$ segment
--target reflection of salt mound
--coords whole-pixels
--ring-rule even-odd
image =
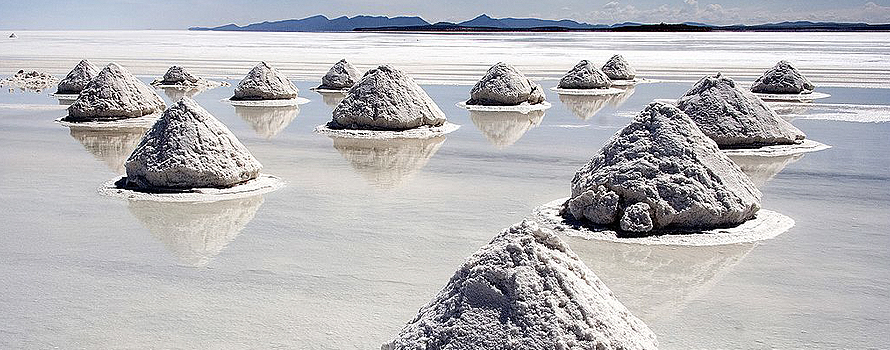
[[[513,106],[523,104],[539,104],[544,102],[545,96],[542,87],[525,76],[513,66],[503,62],[499,62],[490,68],[486,73],[474,86],[471,91],[470,98],[465,104],[470,105]]]
[[[816,87],[793,66],[788,62],[783,60],[767,71],[755,81],[751,88],[751,92],[767,94],[793,94],[810,93]]]
[[[150,230],[153,236],[159,240],[184,264],[197,267],[206,265],[226,247],[254,217],[264,200],[262,195],[234,200],[210,202],[174,203],[148,201],[129,201],[129,211]]]
[[[317,92],[323,96],[323,101],[327,106],[332,107],[336,107],[346,96],[346,94],[337,92],[333,93],[329,92]]]
[[[589,119],[606,106],[607,102],[613,98],[613,95],[599,96],[569,95],[562,94],[558,94],[560,101],[568,107],[575,115],[584,120]]]
[[[59,82],[58,87],[57,94],[79,94],[88,84],[93,78],[99,74],[99,69],[87,60],[81,60],[67,75],[66,77]]]
[[[123,67],[115,63],[110,63],[95,77],[79,95],[77,99],[68,109],[69,114],[67,118],[70,121],[108,120],[139,117],[161,112],[167,107],[164,101],[149,87],[140,81]]]
[[[444,125],[447,121],[445,115],[428,94],[410,77],[403,72],[389,65],[383,65],[367,72],[362,78],[348,93],[342,102],[334,109],[332,121],[327,126],[333,129],[379,130],[405,130],[423,127],[435,127]]]
[[[121,174],[125,173],[124,164],[126,160],[139,143],[147,128],[89,128],[74,126],[70,126],[70,135],[82,144],[86,150],[90,152],[96,158],[106,163],[109,168],[116,173]]]
[[[215,188],[231,187],[257,178],[262,166],[228,128],[190,98],[183,98],[169,108],[147,133],[126,162],[126,186],[146,190],[171,189]]]
[[[505,111],[476,111],[470,110],[470,118],[474,124],[492,144],[500,148],[503,148],[511,145],[518,141],[528,130],[537,126],[542,122],[545,112],[540,110],[525,113]]]
[[[804,153],[800,153],[784,156],[768,157],[749,155],[728,155],[741,169],[744,173],[750,177],[752,182],[758,187],[762,187],[777,174],[783,170],[786,166],[797,161],[803,157]]]
[[[616,54],[607,61],[602,68],[602,70],[610,79],[617,80],[633,80],[636,75],[636,71],[625,59],[622,55]]]
[[[629,311],[563,241],[548,231],[542,231],[532,222],[525,221],[504,231],[467,259],[447,284],[402,330],[397,338],[381,347],[386,350],[431,349],[514,349],[522,350],[543,349],[657,349],[655,334]]]
[[[195,88],[187,89],[175,87],[162,87],[161,89],[164,91],[165,95],[169,97],[171,101],[177,101],[183,97],[187,97],[192,98],[203,90],[200,88]]]
[[[344,158],[348,160],[354,169],[371,184],[384,188],[392,188],[406,181],[426,165],[447,138],[437,137],[425,139],[363,139],[332,137],[334,147]]]
[[[300,112],[299,106],[279,106],[275,107],[251,106],[239,106],[235,106],[235,113],[248,123],[255,132],[260,136],[269,139],[275,136],[287,127],[297,116]]]
[[[733,80],[718,73],[714,76],[706,76],[701,79],[677,101],[677,107],[694,120],[703,133],[715,141],[720,147],[731,148],[800,143],[806,136],[801,131],[786,121],[780,118],[760,99],[749,92],[736,87]]]
[[[688,303],[705,295],[753,249],[756,244],[739,244],[691,247],[630,244],[596,240],[586,240],[575,238],[569,238],[572,249],[589,266],[596,266],[598,275],[633,313],[648,324],[666,320],[683,309]]]
[[[760,208],[760,192],[738,166],[719,150],[716,143],[702,133],[692,120],[673,105],[655,102],[650,104],[628,126],[616,133],[591,161],[577,172],[572,182],[572,197],[566,204],[566,211],[577,220],[585,220],[596,225],[619,227],[623,231],[644,233],[660,229],[706,229],[738,225],[752,218]]]
[[[235,89],[232,100],[263,100],[296,99],[299,91],[289,79],[281,73],[264,62],[260,62],[241,80]]]

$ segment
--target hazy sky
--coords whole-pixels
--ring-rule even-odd
[[[610,24],[625,21],[652,22],[670,22],[697,21],[715,24],[758,23],[792,20],[843,21],[878,23],[890,23],[890,0],[853,1],[839,0],[559,0],[509,0],[505,1],[483,0],[270,0],[76,0],[0,0],[0,29],[182,29],[192,26],[211,26],[231,23],[244,24],[261,21],[304,17],[317,14],[332,16],[364,14],[383,15],[418,15],[431,22],[465,20],[482,13],[497,17],[536,17],[554,19],[567,18],[585,22]]]

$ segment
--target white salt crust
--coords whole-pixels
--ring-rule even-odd
[[[325,89],[319,88],[315,87],[317,88],[310,88],[311,91],[314,91],[320,93],[337,93],[344,94],[348,93],[348,92],[350,88],[340,89]]]
[[[537,104],[533,104],[523,103],[519,105],[509,106],[499,106],[477,105],[468,105],[466,101],[455,104],[459,107],[464,108],[470,111],[486,111],[495,112],[499,111],[510,112],[518,112],[526,114],[532,111],[540,111],[548,109],[553,106],[549,102],[545,101]]]
[[[642,78],[637,77],[631,80],[627,80],[615,79],[611,80],[613,86],[634,86],[638,84],[654,83],[658,83],[658,80]]]
[[[331,129],[326,124],[317,126],[313,132],[331,137],[384,140],[391,139],[426,139],[446,135],[460,128],[460,125],[454,124],[446,121],[442,126],[434,127],[421,127],[399,131],[375,130],[343,129]]]
[[[95,121],[90,121],[74,122],[65,120],[66,117],[59,118],[54,121],[64,126],[74,126],[92,128],[132,128],[137,127],[148,128],[154,125],[154,124],[163,114],[159,112],[139,117],[131,118],[125,118],[113,120]]]
[[[729,156],[754,156],[771,157],[786,156],[819,151],[831,148],[831,146],[815,141],[806,139],[801,143],[797,144],[775,145],[765,146],[757,148],[723,149],[720,151]]]
[[[753,242],[771,239],[787,231],[795,225],[795,221],[789,217],[773,211],[762,209],[758,211],[755,217],[735,227],[696,231],[662,231],[663,234],[643,237],[619,237],[617,232],[610,228],[581,225],[579,221],[571,218],[567,218],[560,214],[569,197],[552,201],[534,209],[531,218],[539,223],[542,228],[548,229],[570,236],[593,240],[600,240],[616,242],[649,245],[706,246],[712,246]],[[651,231],[657,234],[659,231]]]
[[[619,94],[625,91],[624,89],[609,88],[577,89],[567,89],[556,87],[551,87],[550,90],[558,94],[565,95],[594,96],[602,96]]]
[[[50,94],[50,96],[58,99],[64,101],[72,101],[76,100],[79,96],[79,94],[64,94],[52,93],[54,94]]]
[[[795,101],[799,102],[804,101],[812,101],[818,99],[826,98],[831,96],[830,94],[818,92],[809,92],[811,93],[791,94],[776,94],[754,93],[753,94],[761,99],[765,101]]]
[[[210,202],[243,198],[271,192],[284,187],[285,182],[278,177],[266,174],[260,174],[257,178],[229,188],[198,188],[174,192],[149,192],[120,188],[115,184],[126,177],[123,176],[107,181],[98,189],[99,193],[106,196],[131,200],[142,200],[164,202]]]
[[[308,98],[298,97],[293,99],[286,99],[264,100],[232,100],[227,98],[220,101],[222,102],[230,104],[234,106],[295,106],[305,104],[310,102]]]

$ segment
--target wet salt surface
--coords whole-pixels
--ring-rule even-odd
[[[240,200],[190,204],[133,202],[100,196],[95,189],[120,171],[121,160],[134,146],[133,128],[87,135],[52,122],[65,113],[62,109],[0,108],[0,223],[0,325],[0,348],[145,348],[375,348],[392,337],[441,288],[464,259],[502,229],[528,215],[539,204],[568,195],[571,176],[635,113],[654,98],[675,98],[689,88],[685,83],[640,84],[623,103],[571,100],[569,108],[554,92],[545,92],[553,107],[534,119],[473,115],[454,104],[467,98],[470,86],[423,86],[459,130],[431,143],[340,143],[311,131],[329,120],[331,109],[319,94],[309,91],[317,81],[300,81],[301,96],[312,100],[296,109],[242,112],[219,101],[233,94],[230,86],[196,94],[196,100],[228,126],[265,166],[263,172],[282,177],[289,185],[275,192]],[[658,334],[662,348],[862,348],[886,346],[890,303],[890,234],[890,153],[890,124],[798,119],[791,122],[815,139],[834,148],[791,158],[743,159],[741,165],[758,179],[766,207],[794,218],[796,226],[771,241],[715,247],[666,247],[631,245],[564,237],[630,310]],[[835,88],[823,103],[880,105],[890,99],[890,90]],[[2,92],[0,105],[58,105],[58,101],[44,94]],[[276,132],[260,126],[266,118]]]

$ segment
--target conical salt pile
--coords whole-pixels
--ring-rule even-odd
[[[108,120],[137,117],[162,112],[166,107],[164,101],[148,86],[139,80],[123,67],[115,63],[110,63],[82,90],[77,99],[68,109],[69,115],[67,119],[74,121],[85,120]]]
[[[88,85],[91,80],[99,74],[99,69],[87,60],[81,60],[67,75],[64,79],[59,82],[58,87],[57,94],[79,94]]]
[[[783,60],[767,71],[755,81],[751,88],[751,92],[770,94],[793,94],[810,93],[816,87],[794,67],[788,62]]]
[[[545,97],[541,86],[526,77],[513,66],[503,62],[499,62],[490,68],[486,73],[474,86],[471,91],[471,96],[467,104],[474,105],[514,106],[525,103],[530,104],[538,104],[544,102]]]
[[[633,80],[636,75],[636,71],[625,59],[622,55],[616,54],[607,61],[602,68],[603,72],[611,79],[616,80]]]
[[[290,80],[278,71],[264,62],[260,62],[240,81],[234,92],[233,100],[264,100],[293,99],[297,97],[299,91]]]
[[[582,60],[563,76],[559,82],[558,87],[564,89],[587,89],[608,88],[612,85],[610,78],[601,70],[586,60]]]
[[[322,84],[318,87],[319,89],[340,90],[351,88],[354,85],[361,79],[361,75],[355,67],[344,59],[342,59],[332,66],[322,79]]]

